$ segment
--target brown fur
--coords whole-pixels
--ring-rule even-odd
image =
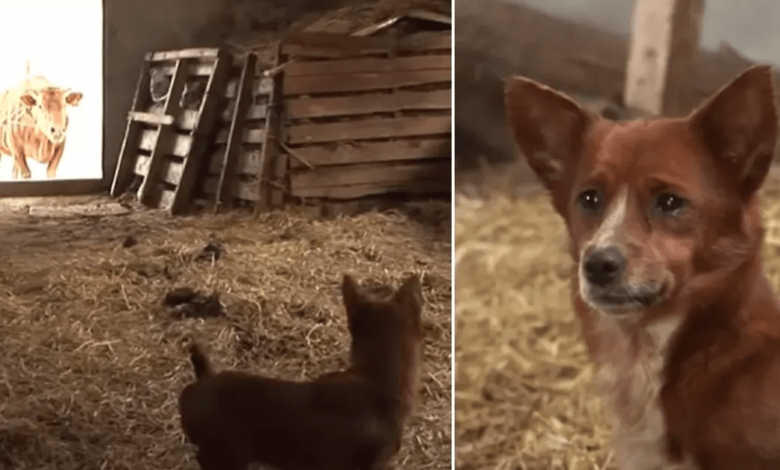
[[[506,84],[507,113],[517,143],[552,196],[554,207],[564,217],[578,270],[575,276],[575,310],[582,322],[591,357],[609,383],[604,390],[618,419],[618,462],[623,470],[646,470],[671,467],[704,470],[768,470],[780,467],[780,306],[763,271],[760,253],[763,232],[756,193],[766,178],[773,156],[778,126],[770,68],[757,66],[745,72],[686,118],[615,123],[590,114],[567,97],[531,80],[516,78]],[[597,244],[615,247],[626,262],[616,284],[622,292],[651,292],[643,304],[600,301],[592,284],[583,278],[583,263]],[[681,209],[663,213],[661,201],[670,194],[685,202]],[[582,206],[582,195],[588,191],[599,196],[598,206]],[[633,440],[623,438],[636,430]]]
[[[411,412],[417,385],[417,372],[421,343],[421,311],[423,302],[419,280],[415,275],[407,280],[389,301],[369,298],[349,276],[344,276],[342,290],[351,339],[351,367],[344,371],[328,373],[310,382],[285,381],[235,371],[213,372],[208,360],[198,346],[191,347],[191,359],[198,379],[181,392],[179,406],[184,433],[198,448],[198,459],[201,469],[244,470],[251,463],[260,463],[283,469],[369,470],[382,466],[399,450],[404,423]]]

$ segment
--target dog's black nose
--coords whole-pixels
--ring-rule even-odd
[[[615,247],[606,247],[594,251],[588,254],[584,262],[584,273],[588,282],[594,285],[602,287],[611,283],[617,279],[621,274],[625,267],[626,260],[620,251]]]

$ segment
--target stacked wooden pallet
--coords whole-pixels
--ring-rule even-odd
[[[136,190],[141,203],[178,214],[195,198],[207,199],[217,208],[242,203],[253,205],[258,211],[282,205],[286,200],[306,198],[348,199],[394,192],[413,193],[450,192],[451,173],[451,36],[449,32],[426,32],[395,39],[312,33],[294,35],[281,43],[274,64],[258,64],[254,53],[236,57],[216,48],[155,53],[147,55],[128,122],[127,131],[111,191],[114,196]],[[280,70],[282,74],[257,75],[257,68]],[[203,91],[193,104],[190,96],[197,88]]]

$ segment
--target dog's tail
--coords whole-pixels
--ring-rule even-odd
[[[198,343],[192,343],[189,347],[190,359],[194,369],[196,379],[213,374],[213,371],[210,362],[208,358]]]

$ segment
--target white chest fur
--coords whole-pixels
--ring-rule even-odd
[[[639,335],[638,345],[625,330],[607,316],[602,316],[601,327],[605,334],[613,337],[617,346],[615,350],[605,351],[597,371],[597,384],[616,419],[615,436],[617,466],[621,470],[697,470],[691,462],[671,463],[666,456],[666,429],[659,396],[662,383],[662,373],[670,340],[679,327],[681,320],[675,316],[656,322],[643,329]]]

